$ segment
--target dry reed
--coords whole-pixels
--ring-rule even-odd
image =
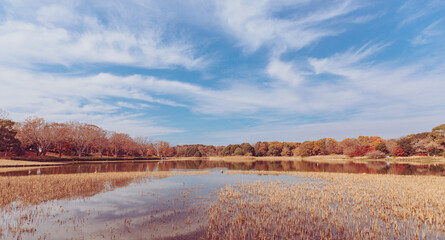
[[[340,174],[318,173],[289,173],[311,179],[311,181],[298,183],[278,182],[280,181],[262,182],[223,187],[217,194],[217,200],[213,202],[209,210],[209,222],[206,237],[210,239],[445,239],[445,201],[443,197],[445,193],[445,177],[434,177],[379,175]]]
[[[69,199],[73,199],[92,196],[105,190],[110,190],[119,187],[126,186],[134,180],[139,178],[150,177],[161,178],[176,175],[184,175],[209,174],[209,171],[173,171],[171,172],[124,172],[80,174],[37,175],[31,176],[22,176],[0,177],[0,208],[20,200],[22,204],[37,204],[50,200]]]

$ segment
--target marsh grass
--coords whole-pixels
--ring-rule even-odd
[[[16,201],[20,201],[22,205],[25,204],[38,204],[49,200],[74,199],[89,197],[106,190],[108,191],[118,187],[122,187],[127,185],[137,179],[150,177],[161,178],[177,175],[188,175],[209,174],[209,171],[179,171],[163,172],[123,172],[80,174],[37,175],[29,176],[12,176],[0,177],[0,209]]]
[[[41,232],[40,225],[48,225],[48,221],[53,221],[52,225],[57,226],[58,229],[64,229],[74,238],[85,238],[83,230],[89,226],[85,225],[91,217],[98,217],[102,214],[100,210],[92,209],[80,216],[70,214],[59,204],[59,200],[76,200],[81,202],[101,192],[110,191],[117,188],[126,186],[133,182],[149,181],[153,178],[162,178],[179,175],[194,175],[209,174],[209,171],[177,171],[175,172],[136,172],[114,173],[84,174],[44,175],[9,177],[0,177],[0,239],[6,239],[39,238],[46,239],[47,236],[51,236],[51,232]],[[182,225],[192,225],[198,228],[203,228],[204,220],[198,225],[193,225],[190,221],[198,222],[204,209],[201,202],[197,202],[193,200],[197,190],[184,188],[174,200],[166,199],[161,207],[157,206],[150,210],[145,218],[135,219],[126,218],[113,222],[107,223],[101,234],[104,238],[117,239],[136,233],[143,237],[149,228],[152,236],[161,236],[171,234],[171,225],[182,226],[176,222],[180,219]],[[155,197],[148,193],[141,193],[150,198]]]
[[[209,210],[209,221],[206,238],[213,239],[441,239],[445,238],[445,203],[443,199],[445,178],[435,177],[376,175],[310,173],[288,173],[294,175],[312,179],[308,182],[294,183],[276,181],[262,182],[257,182],[249,184],[241,183],[234,186],[227,186],[217,191],[217,200],[213,202]]]

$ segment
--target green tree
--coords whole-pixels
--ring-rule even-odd
[[[437,143],[442,145],[445,146],[445,124],[442,124],[432,129],[431,135]]]
[[[386,154],[390,153],[389,152],[386,146],[385,142],[381,141],[383,142],[380,142],[376,145],[375,150],[382,152]]]
[[[244,153],[244,155],[253,156],[255,155],[255,151],[253,147],[248,143],[243,143],[242,142],[241,147]]]
[[[1,152],[5,152],[5,157],[9,151],[10,152],[14,150],[18,150],[20,145],[20,142],[15,138],[17,134],[17,130],[14,128],[15,122],[12,121],[7,119],[0,119],[0,150]]]
[[[234,154],[236,156],[243,156],[245,154],[243,149],[240,147],[239,147],[235,149]]]

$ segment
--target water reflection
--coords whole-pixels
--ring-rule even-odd
[[[207,169],[253,170],[268,171],[291,171],[314,172],[329,172],[352,173],[386,174],[407,175],[445,175],[445,165],[438,165],[434,164],[424,165],[396,164],[390,164],[380,161],[365,163],[357,163],[353,162],[343,163],[325,163],[305,161],[262,161],[240,162],[228,162],[201,160],[188,160],[184,161],[174,161],[142,162],[110,163],[76,164],[53,167],[2,173],[0,175],[7,176],[15,176],[45,174],[60,174],[83,173],[116,172],[142,172],[186,170]]]

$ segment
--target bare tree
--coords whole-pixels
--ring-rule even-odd
[[[128,143],[132,141],[131,137],[128,134],[120,133],[113,132],[110,138],[110,143],[113,148],[115,157],[118,157],[120,151],[121,151],[125,148]]]
[[[109,148],[110,144],[108,135],[110,134],[106,131],[100,128],[96,128],[98,129],[93,129],[92,136],[92,148],[95,149],[99,154],[101,158],[105,149]]]
[[[147,156],[147,154],[149,150],[151,142],[148,137],[138,137],[134,139],[134,140],[137,145],[139,151],[143,157]]]
[[[81,157],[85,152],[89,146],[92,142],[92,125],[90,125],[83,123],[76,122],[72,122],[68,124],[70,129],[69,134],[70,143],[72,144],[75,150],[78,157]]]
[[[158,156],[162,157],[171,155],[172,154],[172,150],[169,143],[164,141],[160,141],[155,144],[156,151],[157,149]]]
[[[57,150],[60,158],[62,157],[62,154],[63,148],[67,143],[69,141],[70,129],[67,124],[63,123],[51,123],[49,131],[50,131],[50,135]]]
[[[45,156],[47,152],[54,142],[50,124],[47,124],[43,118],[33,117],[29,117],[31,118],[27,118],[20,128],[17,135],[21,142],[28,147],[32,146],[36,148],[36,154],[39,155]]]

